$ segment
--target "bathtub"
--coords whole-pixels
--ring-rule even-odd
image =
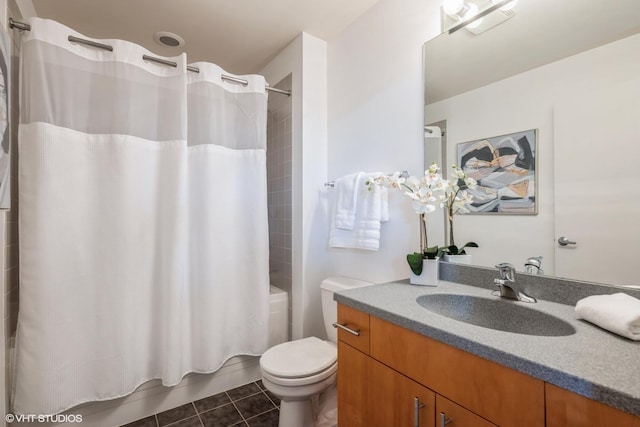
[[[289,340],[289,297],[288,292],[274,286],[270,286],[270,304],[269,327],[269,348]]]

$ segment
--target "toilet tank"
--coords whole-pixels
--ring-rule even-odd
[[[337,344],[337,332],[333,325],[337,320],[337,304],[333,299],[334,293],[343,290],[368,286],[372,286],[373,283],[351,278],[341,277],[331,277],[322,281],[321,286],[322,311],[328,340]]]

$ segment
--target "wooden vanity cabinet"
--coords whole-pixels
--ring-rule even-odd
[[[443,426],[452,427],[465,427],[469,426],[478,427],[496,427],[496,425],[488,421],[459,405],[437,394],[436,399],[436,425],[439,427]]]
[[[544,426],[544,382],[514,370],[447,345],[375,317],[370,317],[370,356],[420,383],[453,402],[497,425],[527,427]]]
[[[368,406],[368,400],[367,396],[369,391],[368,381],[370,380],[368,373],[369,356],[354,348],[339,339],[338,342],[338,371],[337,376],[338,398],[338,426],[363,427],[368,427],[368,423],[366,417]]]
[[[352,427],[391,427],[395,426],[448,427],[531,426],[544,426],[544,383],[510,369],[430,339],[380,319],[338,304],[338,323],[360,332],[358,336],[339,328],[338,339],[338,425]]]
[[[370,334],[370,316],[363,312],[338,303],[337,314],[337,323],[342,326],[337,329],[338,335],[338,340],[348,344],[358,350],[368,355],[369,354]]]
[[[367,417],[369,426],[401,426],[432,427],[436,426],[434,417],[436,401],[436,396],[434,392],[372,358],[368,358],[369,387]]]
[[[547,414],[546,425],[549,427],[568,427],[616,426],[633,427],[640,427],[640,418],[593,400],[578,395],[569,391],[547,383],[545,386],[546,392],[546,406]]]
[[[471,354],[362,312],[338,304],[338,322],[359,330],[359,336],[342,330],[338,335],[338,425],[345,427],[394,427],[398,426],[443,427],[488,427],[495,426],[512,427],[588,427],[613,426],[640,427],[640,418],[544,382],[512,369]]]
[[[338,305],[338,323],[346,328],[338,328],[338,403],[339,425],[353,427],[387,427],[400,426],[435,427],[435,393],[427,388],[375,360],[369,356],[369,315],[342,305]],[[357,332],[357,335],[349,331]]]
[[[427,388],[388,367],[342,341],[338,341],[338,348],[338,425],[353,427],[389,427],[400,426],[435,427],[435,393]]]
[[[337,381],[338,387],[338,403],[339,425],[357,427],[369,427],[368,421],[365,417],[368,406],[367,396],[369,389],[368,382],[370,378],[368,370],[369,362],[369,315],[338,303],[337,314],[337,323],[343,327],[337,329],[338,334],[338,367]]]

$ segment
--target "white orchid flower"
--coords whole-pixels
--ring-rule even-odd
[[[432,204],[426,204],[416,199],[413,203],[413,207],[414,211],[418,214],[427,214],[432,212],[435,211],[436,207]]]
[[[388,175],[381,175],[367,180],[367,184],[370,190],[375,185],[402,190],[404,195],[411,199],[413,210],[424,218],[424,215],[435,211],[437,207],[443,207],[446,199],[445,193],[447,192],[451,185],[448,180],[443,179],[438,165],[434,163],[419,177],[414,176],[404,177],[404,173],[398,172]],[[423,243],[422,238],[423,234],[421,232],[421,251],[425,251],[428,246],[425,233]]]
[[[477,185],[477,181],[474,179],[470,177],[465,175],[464,181],[468,188],[474,189]]]

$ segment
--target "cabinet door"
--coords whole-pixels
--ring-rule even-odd
[[[436,427],[496,427],[496,425],[488,421],[447,399],[442,396],[438,395],[436,397]]]
[[[640,427],[640,417],[629,414],[595,401],[583,397],[571,392],[547,383],[545,384],[546,398],[546,418],[548,427],[590,427],[611,426]]]
[[[339,339],[338,344],[338,367],[337,382],[338,404],[338,425],[342,426],[361,427],[370,427],[365,420],[368,388],[368,374],[367,370],[369,357]]]
[[[410,427],[435,427],[434,413],[435,405],[435,393],[379,362],[369,358],[369,382],[370,386],[367,415],[370,427],[389,427],[393,426]]]

